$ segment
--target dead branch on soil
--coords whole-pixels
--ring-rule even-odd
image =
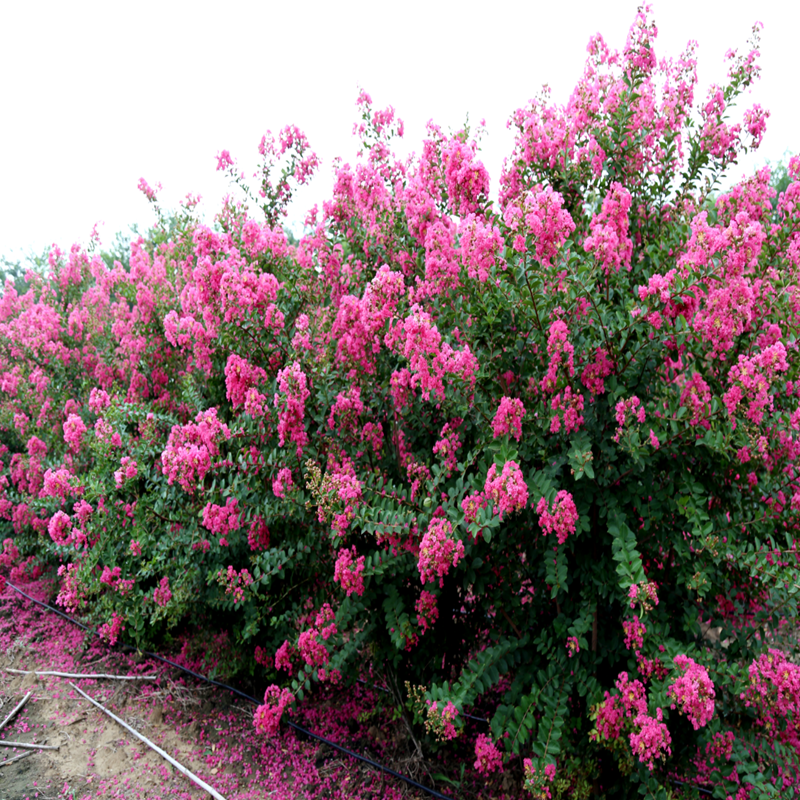
[[[19,742],[4,740],[0,740],[0,746],[16,748],[29,749],[52,750],[58,750],[60,746],[52,746],[40,744]]]
[[[33,752],[27,752],[15,756],[9,759],[0,762],[0,767],[7,765],[27,757],[33,755]]]
[[[43,676],[51,676],[78,679],[106,679],[127,681],[138,680],[154,680],[159,676],[153,675],[129,676],[106,674],[77,674],[54,671],[29,671],[10,668],[6,667],[5,670],[10,673],[19,674],[33,674],[38,677]]]
[[[217,800],[225,800],[225,798],[212,787],[203,781],[159,747],[153,743],[83,691],[73,683],[69,685],[104,713],[113,719],[130,733],[160,755],[182,773],[196,784],[202,788]]]
[[[29,691],[25,696],[18,704],[6,717],[0,724],[0,731],[4,728],[18,712],[22,708],[32,694],[33,693]]]

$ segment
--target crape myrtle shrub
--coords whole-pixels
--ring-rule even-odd
[[[646,8],[638,13],[621,54],[594,36],[583,76],[565,108],[549,104],[546,94],[512,115],[516,143],[500,177],[499,203],[488,201],[489,179],[469,129],[448,136],[431,123],[420,154],[401,162],[389,147],[403,127],[391,108],[378,112],[363,91],[358,100],[362,151],[356,166],[338,165],[333,198],[308,216],[306,236],[291,246],[279,224],[294,187],[314,174],[318,161],[296,127],[262,139],[263,169],[251,193],[226,150],[217,159],[247,197],[226,202],[213,230],[194,221],[192,200],[131,246],[126,265],[80,249],[50,251],[47,276],[29,273],[24,293],[8,282],[0,305],[3,565],[16,581],[58,564],[58,604],[95,621],[104,637],[147,643],[188,618],[214,618],[270,685],[254,723],[267,736],[317,682],[347,683],[367,674],[385,681],[424,748],[455,747],[473,707],[492,718],[473,745],[478,771],[519,769],[534,797],[586,796],[590,789],[664,797],[702,783],[720,797],[785,796],[797,787],[800,674],[790,659],[798,588],[794,532],[800,507],[797,314],[800,309],[800,159],[792,158],[779,196],[766,169],[710,202],[706,199],[743,150],[760,144],[767,114],[756,105],[733,123],[731,106],[758,74],[756,43],[745,56],[730,52],[728,81],[696,106],[694,44],[677,60],[655,60],[655,27]]]

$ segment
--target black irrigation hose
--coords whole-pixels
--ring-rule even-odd
[[[449,797],[381,764],[358,754],[324,737],[310,731],[287,719],[288,726],[300,733],[329,746],[342,753],[404,782],[440,800],[453,800]],[[258,700],[237,689],[197,673],[157,654],[141,650],[128,644],[121,644],[122,648],[134,651],[178,669],[191,676],[201,681],[227,690],[256,705],[260,705]],[[99,633],[57,609],[32,597],[11,583],[6,581],[7,585],[32,602],[90,633],[99,637]]]

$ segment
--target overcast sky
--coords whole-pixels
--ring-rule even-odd
[[[140,177],[163,186],[163,205],[174,206],[189,192],[203,196],[202,209],[210,221],[229,186],[216,168],[216,153],[225,148],[252,174],[262,133],[294,123],[304,130],[323,164],[311,187],[299,195],[291,216],[299,222],[307,208],[329,196],[334,157],[353,162],[357,145],[351,134],[359,85],[370,93],[377,108],[392,104],[407,125],[403,152],[419,151],[426,121],[432,119],[447,130],[485,117],[487,128],[482,157],[496,190],[503,158],[510,152],[513,136],[506,128],[508,116],[548,83],[555,102],[565,103],[582,70],[589,37],[599,31],[612,48],[621,48],[636,12],[636,1],[511,2],[496,0],[484,5],[433,0],[393,2],[240,2],[212,3],[139,0],[134,2],[5,2],[0,13],[0,150],[4,155],[0,200],[0,254],[15,256],[56,243],[66,249],[75,241],[86,243],[96,221],[104,244],[134,221],[146,227],[154,216],[136,187]],[[656,56],[678,56],[690,38],[699,41],[699,101],[710,83],[725,80],[727,48],[744,48],[754,22],[762,21],[762,79],[741,104],[741,110],[757,102],[772,112],[762,148],[734,170],[740,174],[800,150],[800,104],[796,101],[798,4],[775,0],[747,3],[661,0],[652,4],[658,29]]]

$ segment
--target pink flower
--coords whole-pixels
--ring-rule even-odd
[[[489,469],[484,487],[485,496],[497,505],[501,513],[510,513],[523,510],[528,500],[528,489],[519,466],[513,461],[508,461],[503,465],[502,473],[498,476],[496,465],[492,464]]]
[[[283,499],[287,490],[291,490],[293,486],[292,471],[288,468],[285,467],[280,469],[276,477],[272,482],[273,492],[276,497]]]
[[[257,515],[251,522],[248,532],[248,545],[252,551],[260,551],[268,549],[270,540],[270,534],[264,520],[260,515]]]
[[[48,524],[48,532],[53,542],[59,545],[66,545],[70,543],[70,538],[68,534],[72,526],[72,522],[69,516],[62,511],[58,511],[53,516]]]
[[[643,636],[646,632],[646,627],[639,621],[639,617],[635,615],[632,621],[623,621],[623,627],[625,634],[625,645],[627,649],[634,649],[638,652],[643,646]]]
[[[311,667],[322,666],[328,663],[329,659],[329,655],[325,646],[320,639],[320,632],[313,627],[301,633],[298,642],[298,649],[306,664]]]
[[[113,612],[111,620],[101,625],[98,632],[101,638],[106,641],[113,647],[116,643],[120,634],[125,628],[124,623],[124,618]]]
[[[121,468],[114,472],[115,485],[120,489],[126,480],[131,480],[137,476],[138,472],[138,466],[136,461],[131,458],[126,456],[121,459]]]
[[[440,711],[438,702],[428,700],[427,719],[425,723],[426,729],[433,733],[436,738],[441,741],[456,738],[459,732],[454,723],[459,714],[458,710],[451,701],[448,701]]]
[[[555,532],[559,545],[563,545],[569,535],[574,535],[579,517],[572,495],[564,489],[557,493],[551,512],[548,508],[548,504],[544,496],[540,499],[536,507],[539,518],[540,525],[545,535]]]
[[[293,703],[294,697],[289,689],[281,688],[273,684],[267,688],[264,697],[264,703],[257,707],[254,716],[254,726],[257,732],[272,737],[277,735],[284,710]]]
[[[356,550],[354,546],[349,549],[341,549],[336,560],[334,575],[334,581],[338,582],[348,597],[354,593],[361,597],[364,592],[363,572],[365,567],[365,556],[356,557]]]
[[[154,590],[153,599],[158,606],[165,607],[169,603],[172,598],[172,593],[169,584],[169,578],[165,576],[161,580],[159,586]]]
[[[479,510],[487,507],[487,498],[480,492],[474,493],[464,498],[462,502],[461,507],[465,515],[465,521],[468,525],[476,521]]]
[[[129,546],[130,552],[135,556],[141,556],[142,551],[140,542],[132,540]]]
[[[568,654],[570,658],[577,653],[580,652],[580,648],[578,639],[574,636],[570,636],[567,640],[566,647]]]
[[[604,700],[595,706],[596,716],[595,730],[590,734],[590,741],[596,741],[601,738],[605,740],[614,740],[619,737],[625,717],[625,709],[619,695],[611,695],[606,690]]]
[[[480,734],[477,738],[475,744],[475,752],[476,760],[473,765],[477,771],[485,775],[488,775],[498,770],[502,770],[502,756],[500,752],[490,736],[486,734]]]
[[[706,669],[685,655],[678,655],[673,660],[681,675],[668,687],[667,694],[673,701],[671,708],[679,707],[680,711],[687,716],[695,730],[706,725],[713,718],[715,706],[715,691]]]
[[[415,607],[417,614],[418,624],[423,633],[434,625],[439,615],[435,595],[425,590],[422,590],[420,597],[416,602]]]
[[[274,663],[276,669],[284,670],[291,675],[293,674],[293,666],[292,661],[296,656],[295,648],[287,640],[283,643],[276,652]]]
[[[288,440],[296,444],[296,451],[298,458],[302,457],[303,448],[308,444],[308,435],[304,428],[305,402],[310,395],[307,385],[307,379],[298,362],[294,363],[278,372],[278,387],[281,392],[274,395],[274,406],[279,409],[279,421],[278,426],[279,446],[283,447]]]
[[[494,439],[504,435],[509,435],[514,437],[518,442],[522,436],[521,421],[525,414],[525,409],[521,400],[503,396],[493,421],[493,433]]]
[[[618,272],[621,266],[630,270],[633,243],[628,236],[628,214],[631,204],[631,194],[619,183],[613,182],[606,197],[603,201],[600,213],[593,216],[590,226],[591,234],[584,240],[584,246],[587,252],[592,252],[606,275]]]
[[[451,566],[455,567],[464,555],[464,547],[462,541],[452,539],[452,526],[448,520],[441,518],[435,518],[431,522],[421,541],[418,565],[422,584],[435,580],[438,574],[440,587],[442,587],[444,576],[447,575]]]
[[[655,766],[654,762],[656,758],[665,759],[667,755],[671,754],[671,737],[666,725],[662,722],[663,716],[661,708],[657,708],[655,718],[651,717],[644,712],[640,713],[635,720],[635,725],[639,729],[630,734],[630,743],[633,754],[638,756],[640,762],[645,764],[652,770]]]

